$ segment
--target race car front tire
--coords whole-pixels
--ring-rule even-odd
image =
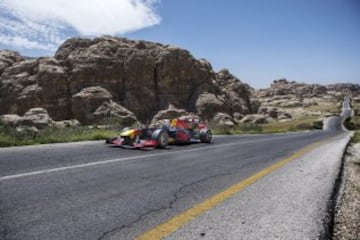
[[[156,129],[152,134],[152,139],[156,140],[157,144],[156,148],[165,148],[168,144],[168,135],[165,130],[160,129]]]

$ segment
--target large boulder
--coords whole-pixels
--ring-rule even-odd
[[[22,118],[19,115],[15,114],[5,114],[0,116],[0,122],[2,125],[9,126],[17,126],[19,121]]]
[[[79,92],[72,96],[72,111],[74,115],[75,119],[79,120],[83,124],[90,124],[94,123],[95,119],[94,113],[98,108],[100,106],[105,102],[109,102],[113,97],[109,91],[101,87],[97,86],[90,87],[84,88]]]
[[[235,120],[228,114],[219,112],[214,117],[212,123],[219,127],[232,127],[236,125],[237,124]]]
[[[80,126],[80,122],[76,119],[71,119],[67,120],[55,121],[54,122],[53,126],[56,128],[67,128],[76,127]]]
[[[53,125],[55,123],[49,115],[47,110],[43,108],[32,108],[27,111],[23,116],[20,116],[16,114],[5,114],[0,116],[0,123],[7,126],[16,127],[20,126],[19,130],[20,129],[27,129],[33,127],[37,129],[42,129]],[[20,127],[22,126],[23,128]]]
[[[34,108],[30,109],[21,117],[17,123],[17,125],[22,126],[28,126],[35,127],[39,129],[42,129],[51,126],[53,123],[53,121],[49,115],[47,110],[43,108]]]
[[[123,125],[132,125],[136,124],[139,125],[139,122],[134,114],[130,111],[122,106],[111,100],[110,101],[106,101],[104,102],[96,109],[94,113],[93,112],[95,122],[99,124],[108,123],[112,124],[115,123],[119,123]]]
[[[250,114],[248,115],[247,115],[243,118],[242,118],[240,122],[243,123],[252,123],[259,124],[268,123],[268,118],[270,118],[266,115],[262,114]]]

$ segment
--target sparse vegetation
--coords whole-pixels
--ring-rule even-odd
[[[294,120],[282,122],[276,122],[265,124],[263,126],[265,134],[266,133],[276,133],[289,132],[300,131],[317,129],[322,128],[322,122],[319,123],[318,119],[313,117],[312,117],[307,118],[295,119]]]
[[[320,115],[328,114],[329,113],[333,115],[339,115],[341,110],[341,108],[340,104],[341,100],[337,101],[326,101],[318,103],[318,105],[311,105],[303,108],[307,111],[309,112],[311,111],[320,113]]]
[[[105,139],[109,137],[117,135],[120,132],[114,128],[108,129],[104,129],[84,127],[68,128],[58,129],[50,128],[42,130],[36,133],[32,133],[28,131],[19,132],[12,128],[0,126],[0,147],[40,144],[49,143],[72,142],[90,140],[98,140]]]
[[[240,124],[232,128],[225,126],[221,128],[216,128],[213,130],[214,134],[247,134],[270,133],[281,133],[299,131],[311,130],[318,129],[322,129],[322,121],[320,121],[316,118],[303,118],[301,119],[297,119],[289,121],[281,122],[275,122],[271,123],[261,124],[248,123]]]
[[[351,119],[347,120],[344,124],[347,129],[352,130],[360,130],[360,104],[354,104],[354,115]]]
[[[358,131],[355,131],[355,133],[351,140],[352,143],[359,143],[360,141],[360,130],[356,130]]]

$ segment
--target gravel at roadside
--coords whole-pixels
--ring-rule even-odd
[[[360,142],[352,145],[348,148],[346,158],[345,156],[344,177],[343,179],[344,183],[344,191],[342,197],[336,210],[334,231],[333,240],[360,240]]]

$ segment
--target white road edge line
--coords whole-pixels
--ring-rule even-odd
[[[112,163],[126,161],[136,159],[140,159],[150,157],[160,156],[168,154],[169,155],[180,153],[191,152],[224,146],[239,145],[263,141],[270,141],[284,139],[288,137],[282,137],[282,138],[254,140],[245,142],[238,142],[223,144],[218,144],[210,146],[192,149],[181,150],[179,151],[167,152],[137,156],[129,157],[114,159],[99,161],[98,162],[86,163],[77,165],[62,167],[47,169],[36,171],[30,172],[11,175],[0,177],[0,181],[2,181],[19,178],[50,173],[63,171],[67,170],[87,167]]]

